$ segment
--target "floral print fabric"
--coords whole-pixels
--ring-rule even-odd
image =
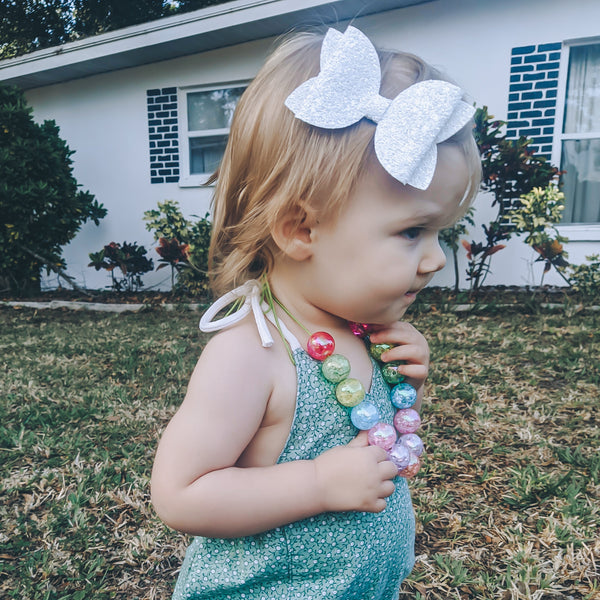
[[[401,582],[411,570],[414,562],[414,516],[406,479],[396,478],[396,489],[384,511],[378,514],[357,512],[326,513],[254,536],[232,539],[213,539],[197,537],[189,545],[172,600],[293,600],[329,599],[334,600],[397,600]],[[332,447],[350,442],[358,434],[345,410],[335,401],[334,386],[322,377],[319,362],[314,360],[301,348],[293,351],[297,369],[298,387],[296,412],[289,437],[278,462],[312,459]],[[367,399],[377,405],[386,421],[392,423],[394,410],[389,400],[389,389],[382,377],[378,366],[373,361],[373,379]]]

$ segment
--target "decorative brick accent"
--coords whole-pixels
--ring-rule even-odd
[[[178,121],[177,88],[167,88],[147,90],[147,101],[151,180],[151,184],[178,182],[180,173],[179,164]]]
[[[516,139],[522,135],[532,138],[531,149],[548,158],[551,156],[555,121],[559,63],[562,44],[558,42],[512,48],[508,112],[507,137]]]

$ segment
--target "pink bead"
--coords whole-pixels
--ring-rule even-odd
[[[398,432],[401,434],[413,433],[420,427],[421,421],[419,414],[412,408],[398,410],[394,418],[394,425]]]
[[[309,337],[307,345],[307,352],[313,359],[321,361],[333,354],[335,347],[335,343],[333,337],[329,334],[325,332],[316,332]]]
[[[419,472],[421,465],[421,461],[419,457],[413,453],[409,451],[409,462],[407,466],[399,470],[398,475],[405,478],[411,478],[415,476]]]
[[[354,335],[359,337],[363,337],[372,331],[372,325],[365,323],[349,322],[349,326]]]
[[[396,441],[397,437],[396,431],[392,425],[384,422],[379,422],[368,431],[368,441],[369,445],[379,446],[387,451],[390,450]]]

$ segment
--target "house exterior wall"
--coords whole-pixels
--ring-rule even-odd
[[[69,274],[90,289],[100,289],[110,284],[110,276],[104,271],[97,272],[87,265],[89,252],[97,251],[110,242],[136,241],[150,250],[156,246],[142,219],[144,211],[157,208],[157,202],[169,199],[178,200],[184,214],[204,216],[208,211],[213,188],[181,187],[175,182],[152,184],[149,144],[148,90],[176,88],[250,79],[258,69],[266,56],[271,40],[262,40],[206,53],[100,75],[27,91],[26,96],[34,111],[35,120],[54,119],[60,127],[60,134],[74,151],[74,174],[82,189],[88,189],[109,211],[98,227],[90,223],[84,225],[76,237],[63,251]],[[170,274],[166,269],[144,275],[143,280],[146,288],[153,286],[166,287],[170,286]],[[43,283],[49,287],[56,287],[56,278],[52,276]],[[152,249],[148,254],[157,263],[158,256]]]
[[[149,90],[171,91],[189,86],[226,84],[250,80],[262,63],[273,40],[262,40],[237,46],[27,91],[27,96],[38,120],[55,118],[74,154],[74,172],[84,189],[89,189],[110,211],[100,226],[86,225],[64,252],[71,274],[90,287],[101,287],[109,282],[106,275],[87,267],[87,254],[112,241],[136,241],[152,248],[152,238],[142,222],[142,213],[166,198],[178,200],[186,214],[204,215],[208,209],[211,190],[168,182],[151,184],[150,145],[147,94]],[[505,0],[501,3],[490,0],[438,0],[433,2],[357,19],[354,23],[378,45],[406,50],[421,56],[446,72],[471,95],[478,106],[488,105],[490,113],[503,120],[522,116],[509,113],[509,96],[523,90],[510,90],[515,84],[515,49],[533,47],[535,53],[548,46],[554,54],[566,42],[583,38],[600,38],[600,3],[595,0],[575,0],[567,4],[561,0]],[[526,285],[540,283],[542,264],[533,264],[536,254],[518,239],[512,239],[505,250],[494,256],[491,273],[485,284]],[[564,227],[562,233],[574,240],[567,246],[572,262],[583,262],[586,255],[600,250],[600,224],[582,227]],[[478,224],[467,237],[481,240],[481,224],[493,217],[489,197],[482,193],[476,203]],[[452,269],[448,268],[433,280],[437,285],[452,285]],[[143,278],[147,286],[157,284],[168,276],[165,271]],[[544,282],[562,284],[561,278],[550,272]],[[464,252],[460,251],[460,270],[464,279]],[[550,124],[545,123],[546,134],[550,135]],[[563,107],[559,96],[556,111]],[[174,178],[174,160],[169,177]],[[546,139],[544,151],[549,151]]]

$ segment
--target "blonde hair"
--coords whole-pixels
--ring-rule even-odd
[[[283,41],[271,55],[242,96],[235,111],[223,160],[211,181],[217,181],[213,203],[213,230],[209,254],[212,290],[217,294],[222,294],[248,280],[270,272],[277,250],[270,234],[275,223],[284,216],[296,215],[299,226],[307,208],[323,220],[338,214],[373,155],[374,123],[363,119],[355,125],[339,130],[326,130],[311,126],[297,119],[284,104],[286,97],[303,82],[318,74],[323,33],[297,33]],[[415,82],[431,79],[447,79],[418,57],[403,52],[379,51],[382,75],[381,96],[393,98]],[[481,166],[470,124],[444,143],[462,147],[470,173],[470,182],[461,206],[466,209],[478,191]]]

